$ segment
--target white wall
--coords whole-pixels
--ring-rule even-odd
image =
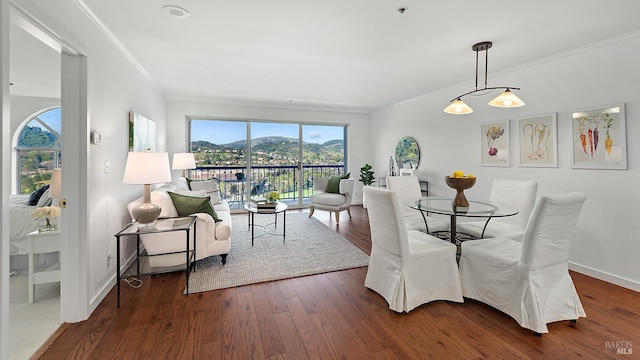
[[[88,96],[90,129],[99,131],[103,136],[101,145],[91,145],[89,149],[89,169],[75,169],[79,172],[86,171],[89,179],[88,190],[89,207],[88,211],[90,236],[87,240],[89,252],[89,269],[80,269],[89,273],[89,310],[93,310],[115,283],[116,245],[114,236],[129,219],[126,209],[127,203],[142,195],[142,186],[126,185],[121,183],[128,151],[128,111],[136,111],[155,121],[157,126],[158,151],[166,151],[167,142],[165,103],[164,95],[155,84],[125,57],[72,0],[49,2],[23,0],[18,2],[21,7],[87,56],[88,66]],[[110,173],[104,174],[104,162],[109,161]],[[107,253],[114,257],[107,261]],[[129,252],[135,247],[131,244]]]
[[[526,103],[525,107],[514,109],[496,109],[486,104],[496,94],[463,99],[475,110],[471,115],[459,116],[446,114],[442,111],[450,99],[473,88],[473,78],[467,85],[434,93],[381,109],[373,114],[373,121],[376,125],[373,134],[375,164],[379,169],[387,166],[389,156],[393,154],[396,142],[403,136],[414,136],[420,145],[422,158],[417,174],[430,182],[430,196],[453,196],[453,191],[444,184],[443,177],[455,170],[475,173],[478,179],[475,187],[465,192],[468,197],[488,198],[493,178],[534,179],[539,183],[539,195],[575,191],[585,192],[588,196],[579,219],[571,255],[571,268],[598,278],[640,291],[640,263],[637,259],[640,249],[637,228],[634,224],[640,199],[640,191],[637,184],[640,164],[638,142],[633,140],[640,138],[640,128],[636,120],[640,117],[640,69],[637,65],[640,60],[640,35],[636,34],[534,64],[528,64],[517,70],[498,76],[489,75],[489,86],[520,86],[523,90],[516,92]],[[530,168],[518,167],[517,122],[511,121],[511,167],[480,167],[480,124],[499,120],[513,120],[557,111],[558,121],[558,168]],[[626,106],[628,170],[588,170],[571,168],[571,111],[591,108],[624,102]]]
[[[348,132],[347,165],[352,178],[359,179],[359,168],[365,163],[373,161],[370,138],[370,115],[362,113],[319,110],[309,110],[292,108],[243,105],[203,100],[172,99],[168,103],[167,109],[168,127],[168,150],[171,155],[176,152],[183,152],[188,150],[186,116],[193,117],[228,119],[268,120],[288,122],[309,122],[321,124],[349,124]],[[353,203],[361,203],[361,183],[356,181],[356,198]],[[177,170],[174,175],[178,174]]]

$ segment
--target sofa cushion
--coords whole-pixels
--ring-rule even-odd
[[[185,191],[191,190],[188,184],[188,182],[186,178],[182,177],[178,177],[173,179],[172,178],[172,182],[166,184],[171,185],[176,188],[174,189],[181,190],[187,190]]]
[[[328,181],[327,187],[325,191],[329,193],[339,194],[340,186],[340,181],[343,179],[348,179],[350,175],[350,173],[348,173],[344,175],[339,175],[331,176]]]
[[[218,181],[214,179],[200,181],[190,180],[189,185],[192,190],[202,190],[206,191],[206,194],[211,197],[211,202],[214,204],[218,204],[222,201],[220,194]]]
[[[161,213],[160,213],[159,217],[177,217],[178,214],[169,195],[166,191],[161,191],[155,190],[151,192],[151,203],[158,205],[161,209]],[[142,202],[142,199],[139,200]]]
[[[188,216],[197,213],[207,213],[217,222],[221,221],[218,217],[210,201],[210,196],[202,197],[196,197],[184,195],[168,191],[168,193],[179,216]]]
[[[310,200],[312,204],[317,204],[333,206],[338,206],[344,204],[346,200],[345,196],[341,194],[337,194],[326,192],[324,193],[319,193],[311,195]]]

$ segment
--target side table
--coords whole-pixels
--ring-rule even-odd
[[[44,253],[59,252],[61,247],[60,244],[60,229],[49,232],[44,232],[34,231],[28,234],[27,233],[29,254],[28,255],[29,279],[29,302],[30,304],[34,302],[35,292],[35,285],[40,284],[60,281],[60,270],[49,270],[36,272],[35,265],[35,255]]]
[[[114,235],[117,243],[117,253],[118,263],[116,267],[117,297],[117,307],[120,308],[120,301],[121,279],[136,278],[142,276],[178,271],[186,271],[186,295],[189,296],[189,274],[192,267],[195,271],[196,251],[196,228],[195,224],[197,217],[193,215],[190,216],[171,218],[160,218],[156,220],[155,226],[151,227],[139,227],[134,223],[127,224],[124,229]],[[140,235],[168,232],[177,232],[180,231],[185,231],[185,250],[158,254],[149,254],[144,251],[141,255],[140,250]],[[136,237],[136,256],[133,262],[121,273],[121,268],[119,263],[121,256],[121,237],[130,237],[128,236]],[[154,266],[149,259],[153,257],[159,258],[165,256],[171,256],[175,254],[184,254],[185,258],[184,266],[179,265],[173,266]],[[190,231],[193,230],[193,248],[190,248]],[[127,274],[130,270],[135,272],[131,274]]]
[[[258,204],[251,202],[245,203],[244,207],[248,214],[248,225],[251,230],[251,244],[254,245],[254,240],[256,237],[260,237],[267,234],[280,235],[283,237],[283,242],[286,242],[286,211],[289,207],[286,203],[278,201],[274,207],[258,207]],[[283,224],[282,226],[283,230],[282,234],[272,233],[267,230],[267,225],[265,226],[257,225],[262,227],[264,231],[262,235],[255,236],[255,214],[274,214],[274,228],[277,228],[277,219],[279,213],[283,213]]]

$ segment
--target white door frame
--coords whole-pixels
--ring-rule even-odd
[[[0,248],[1,263],[0,272],[0,288],[2,292],[0,299],[0,359],[8,358],[9,330],[9,203],[11,180],[11,167],[9,79],[9,40],[10,22],[15,21],[24,29],[45,43],[61,53],[61,66],[62,86],[61,90],[63,151],[65,155],[64,166],[62,170],[62,196],[67,199],[67,207],[63,211],[62,222],[63,234],[61,240],[61,322],[74,322],[85,320],[89,315],[88,270],[89,258],[88,194],[89,124],[87,96],[87,59],[78,49],[49,31],[47,27],[23,11],[10,4],[10,0],[0,0],[0,82],[1,124],[0,133],[0,154],[2,169],[0,176],[0,199],[2,200],[0,210],[0,233],[2,240]]]

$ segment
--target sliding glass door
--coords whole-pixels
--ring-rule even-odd
[[[197,167],[190,176],[195,179],[205,179],[213,177],[220,179],[222,196],[228,201],[233,209],[242,209],[244,202],[251,198],[265,198],[270,191],[278,191],[281,199],[293,207],[306,205],[313,188],[313,178],[345,173],[346,143],[346,125],[321,125],[286,122],[189,119],[189,139],[190,149],[195,155]]]

